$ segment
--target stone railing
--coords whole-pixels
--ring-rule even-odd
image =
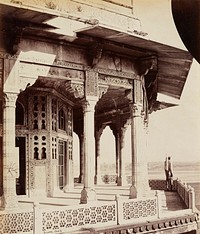
[[[159,215],[158,202],[157,196],[153,197],[147,197],[139,199],[125,199],[121,197],[116,197],[116,200],[103,202],[97,201],[92,203],[69,206],[52,204],[53,205],[48,205],[36,203],[33,203],[33,208],[28,211],[20,210],[11,212],[0,211],[0,233],[8,234],[9,233],[24,233],[28,234],[49,233],[63,233],[68,232],[70,233],[76,230],[82,231],[84,233],[85,230],[103,227],[113,226],[132,223],[136,223],[141,220],[145,222],[152,220],[158,219]]]
[[[192,186],[187,185],[187,183],[183,183],[181,180],[177,180],[176,183],[176,188],[177,192],[185,204],[187,208],[192,209],[192,211],[195,211],[195,197],[194,188],[190,187]]]
[[[115,201],[109,202],[104,203],[100,202],[95,202],[95,204],[85,204],[73,206],[52,207],[48,207],[42,208],[38,207],[38,211],[40,214],[40,219],[38,219],[38,223],[37,227],[41,227],[40,233],[60,233],[74,230],[78,228],[85,227],[83,228],[105,225],[103,226],[109,225],[113,225],[117,223],[117,211],[116,202]]]

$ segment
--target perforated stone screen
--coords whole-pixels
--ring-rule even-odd
[[[157,198],[155,197],[151,197],[153,198],[144,198],[140,200],[138,199],[130,199],[126,201],[119,200],[118,203],[118,209],[122,211],[120,215],[119,213],[119,223],[121,224],[127,221],[132,221],[130,222],[138,221],[139,218],[140,220],[140,221],[144,219],[156,218],[158,215],[158,209]]]
[[[66,231],[70,229],[84,226],[85,228],[86,226],[101,225],[99,224],[108,225],[117,224],[116,209],[116,203],[114,202],[107,202],[107,204],[84,205],[66,207],[60,207],[59,210],[54,209],[42,211],[42,231],[45,232]]]
[[[0,234],[21,233],[32,233],[33,229],[33,212],[19,212],[15,213],[11,212],[13,213],[0,213]]]

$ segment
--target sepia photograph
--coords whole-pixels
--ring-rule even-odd
[[[128,234],[132,233],[177,234],[200,234],[200,72],[200,0],[0,0],[0,234]]]

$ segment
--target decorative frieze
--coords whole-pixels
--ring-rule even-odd
[[[53,64],[53,66],[57,66],[61,67],[66,68],[77,70],[84,70],[84,65],[73,63],[65,61],[59,60],[55,60]]]
[[[101,75],[99,75],[99,77],[98,81],[100,85],[102,84],[107,85],[111,85],[121,87],[123,87],[127,89],[132,89],[132,82],[134,81],[124,78],[123,79],[121,78],[116,77]]]
[[[110,69],[98,68],[96,69],[98,73],[104,75],[117,77],[131,79],[136,79],[140,80],[140,76],[139,76],[135,73],[131,73],[119,71],[114,70]]]

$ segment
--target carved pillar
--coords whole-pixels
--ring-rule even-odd
[[[7,209],[12,208],[17,208],[18,204],[16,192],[16,179],[19,175],[19,152],[18,150],[15,146],[15,113],[16,101],[18,93],[8,92],[5,95],[3,110],[3,195],[1,201],[2,202],[1,207]]]
[[[137,104],[133,103],[134,104],[130,104],[131,114],[131,130],[132,152],[132,184],[130,188],[130,198],[134,198],[138,197],[145,196],[149,190],[148,179],[147,167],[147,163],[145,154],[144,133],[145,128],[144,127],[144,121],[142,113],[142,105],[138,103]]]
[[[80,202],[83,203],[88,203],[88,202],[96,200],[96,193],[94,187],[95,164],[95,146],[94,129],[94,125],[95,123],[94,118],[95,106],[97,101],[97,97],[90,97],[90,99],[88,98],[86,102],[85,102],[83,106],[84,118],[84,170],[85,168],[84,175],[84,187],[81,193],[81,198]]]
[[[84,134],[79,134],[80,150],[80,172],[79,179],[79,183],[83,183],[84,181],[83,182],[84,174]]]

